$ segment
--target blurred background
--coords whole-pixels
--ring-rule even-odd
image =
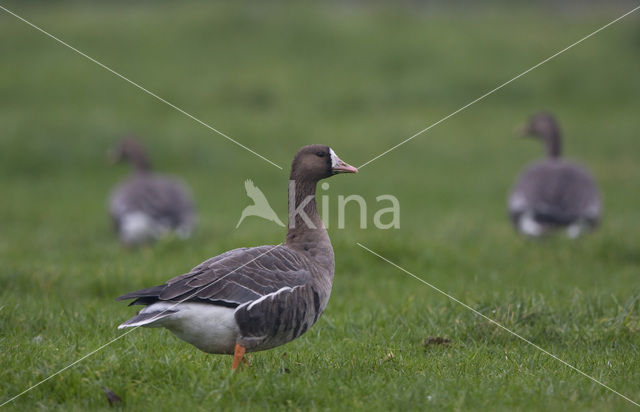
[[[47,362],[42,376],[116,335],[115,326],[132,312],[112,300],[121,293],[159,283],[186,271],[204,259],[234,247],[280,243],[285,231],[272,223],[251,217],[235,230],[242,209],[250,203],[242,183],[250,178],[261,188],[282,220],[286,221],[288,168],[297,148],[310,143],[327,143],[347,162],[356,167],[635,7],[635,2],[453,2],[284,2],[215,3],[205,2],[3,1],[1,5],[282,166],[280,171],[0,9],[0,269],[2,349],[15,355],[4,359],[5,397],[36,381],[36,374],[17,371]],[[394,320],[399,307],[411,314],[456,311],[444,299],[354,245],[359,241],[479,309],[515,303],[532,306],[544,302],[541,313],[564,313],[575,299],[588,325],[627,331],[634,342],[640,322],[633,305],[639,293],[637,277],[640,260],[640,180],[638,130],[640,126],[640,14],[626,18],[364,168],[356,176],[339,176],[330,180],[330,233],[336,254],[337,276],[326,319],[344,327],[378,312]],[[566,157],[585,163],[595,176],[604,197],[604,219],[598,231],[574,243],[561,236],[534,243],[515,234],[506,216],[506,196],[520,168],[544,154],[539,143],[518,138],[513,130],[541,108],[555,113],[563,131]],[[106,199],[112,187],[130,172],[127,166],[109,166],[106,151],[129,132],[141,137],[157,171],[181,176],[193,189],[200,223],[191,241],[168,240],[136,251],[119,246],[106,215]],[[396,195],[401,205],[401,228],[381,231],[371,224],[380,194]],[[369,229],[359,229],[358,210],[348,207],[346,229],[337,230],[337,195],[359,194],[367,200]],[[466,333],[433,320],[423,323],[416,335]],[[17,352],[30,353],[36,335],[48,342],[37,360]],[[75,402],[77,393],[55,392],[55,402]],[[605,402],[608,395],[581,394],[579,398]],[[72,352],[56,352],[70,340],[79,342]],[[77,371],[77,390],[82,392],[83,371]],[[632,324],[615,323],[622,312]],[[620,372],[618,385],[633,381]],[[459,339],[484,339],[470,332]]]

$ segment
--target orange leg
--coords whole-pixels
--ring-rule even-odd
[[[234,353],[234,357],[232,366],[232,370],[236,370],[241,363],[247,361],[244,359],[244,355],[246,351],[246,348],[238,344],[235,345]]]

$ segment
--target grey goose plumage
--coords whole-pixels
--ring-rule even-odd
[[[234,354],[233,368],[237,367],[245,351],[260,351],[284,344],[302,335],[315,323],[328,303],[334,274],[334,256],[330,239],[318,213],[315,200],[316,183],[337,173],[356,173],[356,169],[341,161],[329,147],[321,145],[304,146],[294,158],[291,169],[289,193],[289,227],[285,243],[278,245],[236,249],[208,259],[185,274],[174,278],[162,285],[123,295],[117,300],[134,299],[132,304],[146,305],[137,315],[120,325],[119,328],[140,326],[165,327],[182,339],[209,353]]]
[[[563,160],[561,133],[556,121],[551,114],[542,112],[533,115],[522,131],[523,135],[538,138],[545,146],[547,155],[545,159],[532,163],[519,176],[508,199],[509,214],[517,230],[526,235],[535,237],[543,235],[554,229],[566,229],[568,236],[574,238],[597,225],[601,212],[601,200],[595,181],[587,170],[579,164]]]
[[[136,140],[132,138],[124,138],[110,154],[114,162],[123,161],[129,161],[133,167],[132,175],[117,185],[112,192],[109,198],[109,211],[115,229],[121,242],[126,245],[131,246],[153,241],[170,232],[175,232],[179,237],[186,238],[191,234],[195,221],[194,205],[190,192],[184,183],[172,177],[152,172],[150,162],[142,145]]]

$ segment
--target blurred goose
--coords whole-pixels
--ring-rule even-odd
[[[134,299],[131,305],[146,305],[138,314],[120,325],[119,329],[140,326],[167,328],[180,338],[208,353],[234,355],[232,369],[236,369],[244,357],[244,353],[265,350],[284,344],[302,335],[315,323],[328,303],[334,274],[334,254],[328,234],[318,213],[315,199],[316,183],[338,173],[356,173],[357,169],[345,163],[326,145],[304,146],[296,155],[292,164],[289,187],[289,227],[285,242],[279,245],[235,249],[209,259],[192,269],[189,273],[176,277],[161,285],[120,296],[117,300]]]
[[[596,226],[601,215],[601,204],[599,194],[594,180],[586,169],[580,165],[562,160],[562,146],[560,130],[553,116],[547,113],[540,113],[533,115],[522,131],[523,136],[531,136],[541,140],[546,147],[547,157],[530,165],[522,172],[517,180],[508,200],[508,207],[511,218],[516,228],[524,234],[535,237],[543,235],[552,229],[566,229],[569,237],[576,238],[587,230]]]
[[[132,246],[152,241],[171,231],[175,232],[179,237],[184,238],[190,236],[194,224],[195,218],[193,203],[188,189],[183,183],[175,179],[151,172],[150,163],[143,148],[138,141],[131,138],[124,138],[111,154],[113,162],[128,161],[132,163],[134,171],[131,176],[116,186],[109,197],[109,208],[111,217],[120,240],[125,245]]]

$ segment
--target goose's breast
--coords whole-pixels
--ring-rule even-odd
[[[258,351],[272,348],[286,343],[301,336],[317,321],[326,305],[328,298],[309,285],[291,288],[286,287],[250,303],[239,306],[236,311],[235,316],[239,326],[241,335],[239,342],[250,351]]]

